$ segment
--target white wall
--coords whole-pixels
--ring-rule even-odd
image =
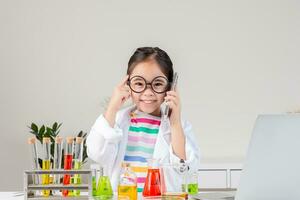
[[[279,113],[296,110],[300,107],[300,95],[299,91],[300,79],[300,23],[299,1],[176,1],[95,1],[53,0],[49,1],[31,0],[0,0],[0,120],[1,133],[0,146],[1,166],[0,177],[0,190],[22,190],[22,171],[29,168],[29,155],[26,140],[29,135],[27,126],[32,122],[49,124],[55,121],[63,122],[62,135],[74,134],[81,130],[88,131],[96,118],[102,110],[104,100],[111,94],[112,89],[125,73],[128,59],[137,46],[158,46],[166,50],[173,60],[176,69],[179,73],[179,87],[182,98],[183,112],[192,123],[202,151],[203,162],[243,162],[254,120],[259,113]]]

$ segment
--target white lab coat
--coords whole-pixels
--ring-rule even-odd
[[[126,150],[128,135],[128,131],[130,123],[130,112],[136,108],[131,106],[121,110],[117,113],[114,127],[112,128],[102,114],[100,115],[91,129],[86,141],[88,157],[103,166],[104,166],[110,178],[113,189],[116,190],[121,169],[121,164],[124,158]],[[180,160],[173,152],[170,142],[171,133],[170,130],[170,123],[168,119],[163,121],[162,119],[154,150],[153,158],[158,159],[163,163],[178,164]],[[192,171],[196,171],[199,167],[200,159],[200,151],[193,133],[190,123],[186,121],[182,121],[183,130],[186,138],[186,142],[185,146],[186,150],[186,162]]]

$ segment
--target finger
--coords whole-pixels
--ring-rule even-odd
[[[128,100],[129,98],[130,100],[131,94],[126,92],[127,93],[125,93],[121,96],[124,96],[122,98],[122,102],[124,102]]]
[[[126,97],[131,95],[130,91],[126,90],[122,90],[121,93],[122,96],[128,98]]]
[[[178,95],[179,94],[175,91],[171,91],[173,90],[169,91],[168,90],[167,95],[168,95],[177,97]]]
[[[172,101],[168,101],[170,102],[166,102],[166,103],[170,108],[172,110],[176,108],[176,106],[174,102]]]
[[[130,87],[127,85],[125,85],[126,90],[130,91]]]
[[[121,91],[130,92],[130,87],[127,85],[123,86],[122,85],[120,89]]]
[[[180,100],[180,99],[177,93],[173,91],[173,92],[166,93],[168,94],[164,97],[173,97],[179,100]]]
[[[129,75],[126,75],[118,85],[118,86],[122,86],[126,85],[127,81],[128,81]]]
[[[165,98],[166,102],[174,102],[175,105],[178,105],[179,101],[176,97],[170,96],[166,96]]]

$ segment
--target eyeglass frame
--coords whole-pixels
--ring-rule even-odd
[[[134,76],[130,78],[128,78],[127,83],[127,84],[133,92],[137,93],[141,93],[145,91],[148,87],[149,84],[151,89],[151,90],[156,93],[159,94],[161,94],[167,92],[169,90],[170,90],[171,83],[166,77],[162,76],[158,76],[154,78],[151,82],[147,82],[145,78],[141,76],[135,75],[137,76]],[[146,84],[145,89],[140,92],[138,92],[131,88],[130,83],[130,81],[134,78],[136,77],[140,77],[139,78],[143,79]],[[152,85],[153,81],[157,79],[158,78],[165,78],[163,79],[167,80],[167,85],[166,90],[162,92],[158,92],[154,90]]]

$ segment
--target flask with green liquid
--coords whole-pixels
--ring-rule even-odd
[[[100,171],[101,174],[99,178],[97,189],[97,196],[101,199],[111,199],[113,196],[113,192],[110,180],[107,172],[104,167],[101,167]]]

